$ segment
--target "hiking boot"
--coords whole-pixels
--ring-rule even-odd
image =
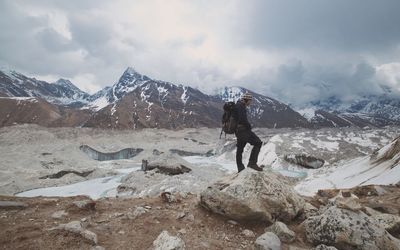
[[[238,166],[238,173],[239,173],[245,169],[244,165],[240,165],[242,166]]]
[[[249,168],[251,168],[257,171],[262,171],[264,170],[255,163],[250,163],[246,166]]]

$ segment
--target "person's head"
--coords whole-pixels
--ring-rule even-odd
[[[252,99],[252,95],[249,93],[248,92],[244,93],[241,97],[241,101],[247,106],[249,106],[251,103]]]

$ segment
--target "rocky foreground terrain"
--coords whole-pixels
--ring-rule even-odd
[[[236,174],[234,162],[235,141],[231,138],[219,138],[219,130],[211,129],[121,131],[82,129],[51,129],[28,125],[0,129],[0,156],[4,159],[0,164],[0,248],[7,249],[282,249],[300,250],[305,249],[400,249],[400,188],[398,174],[400,158],[400,140],[396,128],[355,130],[256,130],[264,142],[258,161],[265,165],[263,172],[248,169]],[[372,180],[379,175],[379,181],[391,185],[359,185],[361,180]],[[76,195],[85,191],[90,182],[97,193],[89,192],[89,196]],[[113,180],[115,185],[102,190],[102,185]],[[244,157],[246,162],[251,148],[246,147]],[[68,184],[78,190],[59,189]],[[345,188],[351,181],[357,183],[351,188]],[[357,164],[352,164],[355,157],[360,157]],[[15,196],[36,196],[31,198]],[[51,190],[50,195],[43,190]]]
[[[293,250],[310,249],[400,249],[400,233],[400,186],[366,186],[347,190],[322,190],[314,198],[298,197],[305,206],[293,217],[281,218],[286,222],[280,223],[275,216],[270,217],[271,221],[261,217],[250,219],[240,219],[229,213],[235,211],[227,209],[228,216],[212,212],[204,206],[204,195],[189,194],[185,196],[164,194],[154,198],[104,198],[94,201],[85,196],[67,197],[54,197],[22,198],[7,196],[0,196],[0,244],[2,249],[289,249]],[[257,208],[252,207],[240,213],[241,216],[257,214]],[[261,174],[250,170],[246,170],[248,179]],[[254,186],[249,186],[244,189],[253,190]]]

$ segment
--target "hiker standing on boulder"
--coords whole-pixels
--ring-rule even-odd
[[[233,115],[237,122],[237,128],[235,134],[237,138],[237,143],[236,160],[238,172],[242,171],[245,168],[242,162],[242,156],[243,150],[247,143],[249,143],[253,146],[247,167],[251,168],[258,171],[262,171],[262,168],[257,165],[258,155],[260,151],[262,145],[262,141],[260,139],[255,133],[251,131],[251,126],[247,118],[247,114],[246,109],[250,105],[252,100],[252,95],[246,91],[240,98],[235,105],[235,111]]]

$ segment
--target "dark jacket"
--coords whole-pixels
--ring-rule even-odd
[[[235,111],[233,115],[236,120],[237,120],[238,124],[238,131],[245,130],[251,130],[251,125],[248,120],[247,117],[247,113],[245,104],[239,100],[235,105]]]

